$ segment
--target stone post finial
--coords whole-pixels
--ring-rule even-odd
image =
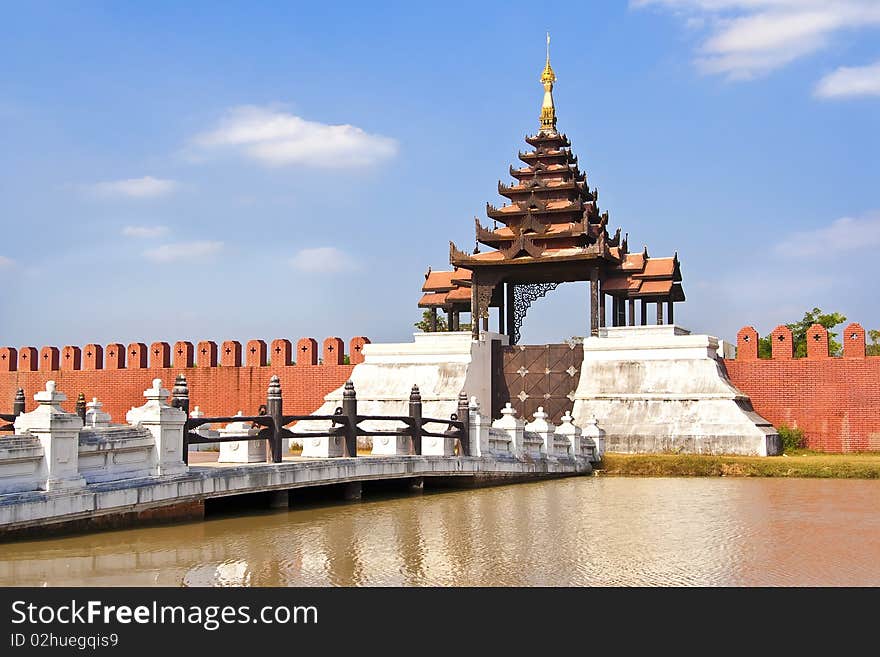
[[[595,460],[601,460],[605,450],[605,431],[599,426],[597,418],[592,413],[585,422],[581,433],[584,440],[587,444],[585,449],[591,449],[594,453]]]
[[[38,402],[42,405],[57,405],[67,400],[67,395],[56,390],[56,383],[53,379],[46,382],[45,390],[39,392],[34,395],[34,400]]]
[[[471,412],[479,412],[480,408],[480,404],[476,396],[471,396],[469,406]]]
[[[523,449],[524,423],[522,419],[516,417],[517,411],[513,408],[511,403],[507,402],[505,406],[501,411],[502,417],[492,423],[492,428],[500,429],[504,431],[508,434],[509,440],[508,450],[515,455],[519,455]]]
[[[143,396],[150,401],[156,401],[163,402],[169,397],[170,392],[162,386],[162,380],[158,378],[153,379],[151,387],[144,391]]]
[[[107,413],[102,411],[103,405],[96,396],[91,401],[87,403],[84,422],[86,426],[95,427],[105,427],[110,425],[111,416]]]
[[[542,443],[540,451],[549,456],[555,455],[556,449],[554,444],[556,427],[552,423],[548,422],[549,415],[545,412],[543,407],[539,406],[533,416],[533,421],[525,425],[525,430],[537,434],[541,439]]]

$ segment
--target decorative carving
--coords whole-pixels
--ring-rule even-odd
[[[505,259],[512,259],[516,257],[523,251],[533,258],[539,258],[542,253],[542,249],[536,245],[532,239],[520,233],[509,246],[502,250]]]
[[[457,248],[451,240],[449,243],[450,251],[449,257],[451,263],[456,260],[466,259],[469,257],[467,253]]]
[[[479,284],[477,287],[477,302],[479,310],[479,318],[489,318],[489,308],[495,285],[493,284]]]
[[[533,215],[531,211],[527,211],[520,224],[517,232],[521,234],[529,230],[530,230],[537,234],[542,235],[547,232],[546,231],[547,226],[540,221]]]
[[[533,302],[543,297],[549,292],[557,288],[560,283],[556,282],[544,283],[513,284],[513,298],[514,302],[513,321],[513,327],[509,331],[512,344],[518,344],[521,337],[521,328],[527,312]]]
[[[615,232],[614,236],[608,240],[608,244],[613,247],[620,245],[621,229],[618,227]]]
[[[491,231],[481,225],[479,219],[475,216],[475,228],[476,240],[479,242],[490,242],[504,238],[500,238]]]

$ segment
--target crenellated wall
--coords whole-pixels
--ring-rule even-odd
[[[88,344],[84,346],[0,348],[0,412],[10,413],[16,388],[24,388],[28,412],[34,408],[33,393],[44,388],[47,380],[55,380],[59,388],[68,392],[68,399],[62,406],[73,413],[77,395],[82,392],[88,400],[96,396],[115,422],[123,422],[128,409],[143,404],[143,390],[156,377],[170,390],[177,373],[185,373],[189,384],[191,409],[197,405],[207,415],[220,415],[237,412],[256,413],[260,405],[265,403],[268,380],[273,373],[280,377],[284,396],[284,413],[306,415],[321,406],[324,395],[341,386],[350,375],[355,365],[363,361],[362,349],[369,339],[358,335],[349,341],[350,364],[344,364],[345,344],[339,337],[328,337],[320,345],[314,338],[303,338],[294,343],[286,339],[275,339],[268,344],[262,340],[216,342],[208,340],[197,342],[179,341],[172,345],[166,342],[119,344]]]
[[[731,381],[750,397],[755,410],[778,427],[783,424],[804,430],[808,448],[831,452],[880,451],[880,356],[866,356],[865,330],[855,322],[843,330],[843,356],[829,357],[827,330],[815,324],[807,331],[807,357],[794,358],[791,330],[782,325],[772,331],[772,359],[758,359],[758,332],[752,327],[744,327],[737,335],[737,359],[724,361]]]

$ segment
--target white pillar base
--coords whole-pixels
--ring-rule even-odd
[[[422,455],[427,456],[453,456],[455,447],[456,439],[453,437],[426,437],[422,436]]]
[[[312,438],[306,437],[302,438],[303,446],[302,457],[313,458],[328,458],[341,457],[345,456],[345,443],[343,437],[338,436],[332,437],[320,437]]]
[[[406,436],[372,436],[372,455],[408,455],[412,453],[412,441],[410,437]]]

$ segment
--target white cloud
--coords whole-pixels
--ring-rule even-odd
[[[245,106],[231,109],[214,129],[196,136],[192,142],[203,152],[228,149],[267,166],[295,165],[328,168],[363,167],[378,163],[395,155],[398,148],[397,141],[386,136],[371,134],[353,125],[329,125],[303,119],[297,116],[270,109],[253,106]]]
[[[122,234],[127,237],[140,238],[156,238],[167,234],[169,231],[168,227],[160,225],[154,226],[125,226],[122,230]]]
[[[8,268],[13,266],[15,261],[8,257],[0,255],[0,269]]]
[[[144,177],[114,181],[108,181],[78,186],[84,191],[95,196],[109,198],[119,197],[136,198],[152,198],[168,195],[178,187],[178,183],[172,180],[155,178],[151,176]]]
[[[871,65],[860,67],[840,67],[820,80],[815,89],[815,96],[822,98],[837,98],[861,96],[880,96],[880,61]]]
[[[312,272],[331,273],[350,270],[355,268],[355,264],[351,257],[341,250],[334,247],[316,247],[303,249],[297,252],[290,261],[291,265],[302,271]]]
[[[848,254],[855,250],[880,247],[880,213],[874,213],[861,218],[842,217],[836,220],[826,227],[810,231],[796,232],[773,248],[778,254],[790,257],[834,256],[840,254]]]
[[[691,29],[696,23],[694,19],[703,19],[708,27],[708,35],[699,48],[695,63],[703,72],[724,75],[732,79],[748,79],[782,67],[795,60],[825,48],[835,35],[847,30],[870,27],[880,27],[880,2],[872,0],[631,0],[631,6],[638,8],[653,6],[667,9],[682,17]]]
[[[196,259],[203,258],[218,253],[224,246],[223,242],[215,241],[195,241],[191,242],[186,242],[170,243],[151,249],[146,250],[142,253],[146,258],[158,262],[168,262],[191,258]]]

